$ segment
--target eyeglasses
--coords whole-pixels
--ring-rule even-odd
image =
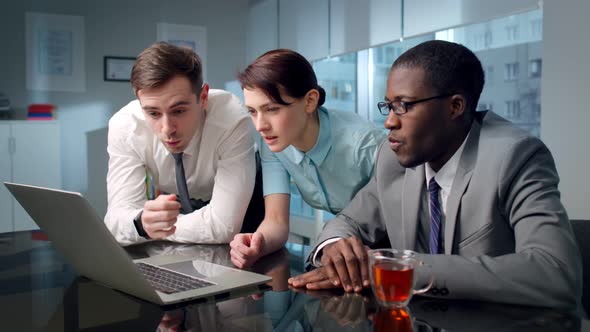
[[[376,104],[381,114],[387,116],[392,111],[397,115],[401,115],[407,113],[409,108],[414,105],[420,103],[436,99],[446,98],[455,94],[451,93],[445,94],[417,100],[406,102],[402,101],[398,101],[380,102]]]

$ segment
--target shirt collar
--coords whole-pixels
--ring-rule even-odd
[[[426,163],[425,167],[426,183],[428,188],[430,181],[434,176],[436,181],[443,191],[450,192],[453,183],[459,164],[460,159],[465,146],[465,143],[469,134],[467,134],[463,142],[459,148],[447,162],[443,166],[437,173],[431,168],[430,163]]]
[[[294,148],[294,159],[295,163],[300,164],[306,155],[312,160],[315,165],[320,165],[325,159],[332,146],[332,141],[330,119],[327,110],[323,107],[319,107],[318,109],[319,131],[318,138],[313,148],[306,153]]]

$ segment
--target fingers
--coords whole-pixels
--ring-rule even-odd
[[[146,231],[150,238],[155,239],[160,239],[174,234],[176,229],[175,224],[177,220],[176,216],[171,217],[171,219],[169,215],[163,215],[158,212],[149,211],[145,211],[142,215],[142,222],[144,230]]]
[[[168,229],[164,229],[158,230],[152,232],[146,231],[150,237],[150,238],[155,239],[161,239],[165,238],[174,234],[176,229],[176,226],[173,226]]]
[[[238,249],[241,245],[248,246],[250,242],[250,239],[252,235],[251,233],[240,233],[235,235],[233,240],[229,244],[231,249]]]
[[[321,281],[309,283],[306,286],[307,289],[312,290],[316,290],[331,289],[338,288],[338,286],[335,286],[330,280],[326,279]]]
[[[142,217],[142,223],[148,223],[152,224],[157,223],[169,223],[170,225],[174,224],[177,220],[178,216],[178,211],[172,210],[144,210]]]
[[[368,252],[369,248],[360,244],[353,246],[353,250],[355,254],[359,261],[360,269],[360,274],[362,285],[362,287],[369,287],[370,285],[369,263],[368,260]]]
[[[175,233],[176,227],[173,226],[176,222],[179,214],[180,204],[175,201],[175,195],[160,195],[154,200],[150,200],[145,203],[142,215],[142,224],[144,229],[151,239],[159,239],[167,237]]]
[[[308,284],[322,281],[326,281],[331,282],[327,278],[323,271],[323,268],[318,268],[316,269],[298,276],[293,277],[288,279],[288,283],[292,286],[297,288],[304,287]]]
[[[328,245],[323,249],[323,254],[321,260],[322,267],[326,267],[326,274],[335,286],[341,285],[348,292],[352,291],[361,292],[364,284],[369,284],[369,279],[367,259],[365,248],[360,240],[352,236],[351,238],[343,239]]]
[[[253,235],[255,234],[249,233],[244,233],[242,234],[236,234],[230,244],[231,249],[241,253],[243,255],[247,256],[251,256],[257,254],[258,252],[257,248],[252,248]]]
[[[264,242],[264,236],[259,232],[255,233],[237,234],[230,244],[232,261],[237,267],[242,268],[250,266],[256,262],[261,255]]]
[[[334,260],[335,256],[340,256],[340,251],[337,247],[343,244],[339,243],[345,241],[344,239],[331,244],[326,245],[323,250],[323,254],[321,258],[321,266],[325,269],[325,273],[334,286],[341,286],[341,281],[337,271],[334,265]]]
[[[160,195],[156,198],[162,197],[161,199],[169,201],[176,201],[177,203],[177,196],[174,194],[163,194],[165,195]],[[179,204],[180,206],[180,203]]]
[[[245,257],[238,252],[232,249],[230,252],[230,258],[233,264],[237,267],[241,269],[245,268],[249,266],[248,261]]]
[[[251,247],[258,252],[261,250],[264,240],[263,234],[260,232],[255,232],[252,237],[251,242]]]
[[[176,195],[159,195],[156,199],[152,200],[148,200],[144,205],[144,210],[179,210],[181,206],[179,202],[176,201]]]
[[[357,284],[360,284],[360,273],[356,272],[359,270],[359,265],[353,250],[350,246],[342,246],[341,256],[336,256],[336,258],[340,258],[335,262],[336,270],[337,270],[345,291],[349,292],[353,290],[357,290]]]
[[[232,262],[236,267],[241,268],[246,268],[246,261],[243,254],[240,252],[239,247],[243,245],[247,240],[250,234],[236,234],[233,239],[230,243],[230,258]]]

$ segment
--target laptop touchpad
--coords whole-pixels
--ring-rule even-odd
[[[232,271],[232,269],[216,264],[198,260],[191,261],[186,261],[162,265],[160,266],[180,273],[199,278],[210,278],[219,276],[227,273]]]

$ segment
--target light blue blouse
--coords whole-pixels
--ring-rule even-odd
[[[320,107],[318,110],[320,127],[317,144],[307,153],[302,152],[291,145],[279,153],[273,153],[259,135],[258,140],[262,165],[264,196],[279,193],[290,193],[290,178],[299,190],[304,201],[312,207],[328,211],[334,214],[339,212],[346,207],[356,193],[369,181],[373,171],[373,167],[377,149],[386,137],[386,131],[363,119],[354,113],[333,111]]]

